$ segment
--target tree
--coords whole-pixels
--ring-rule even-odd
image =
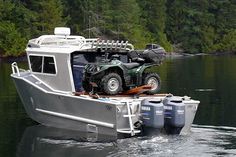
[[[15,22],[14,17],[15,16],[14,12],[16,8],[16,5],[10,1],[6,1],[0,0],[0,44],[0,50],[1,56],[16,56],[24,52],[25,44],[26,46],[26,41],[25,37],[22,36],[18,28],[20,27],[16,27],[14,23]]]
[[[17,56],[23,52],[25,48],[26,40],[24,37],[22,37],[20,33],[16,29],[14,24],[9,22],[0,22],[0,51],[3,56]]]
[[[15,24],[15,26],[20,33],[24,38],[29,39],[33,36],[36,36],[37,30],[36,23],[37,17],[37,13],[34,11],[27,8],[26,9],[26,4],[23,4],[22,2],[15,0],[14,3],[14,9],[11,11],[12,15],[7,18],[11,21],[11,22]]]
[[[167,4],[170,6],[167,12],[169,14],[167,26],[167,32],[168,36],[174,44],[180,45],[180,48],[187,52],[194,53],[204,52],[208,52],[212,51],[215,38],[214,19],[214,15],[209,12],[210,4],[207,0],[202,0],[196,1],[192,0],[184,1],[185,0],[177,1],[169,0]]]
[[[230,30],[226,33],[224,35],[220,41],[220,42],[216,44],[214,48],[216,48],[213,50],[220,52],[236,52],[236,29],[231,29],[233,30]]]
[[[28,40],[43,34],[51,34],[56,26],[67,26],[71,27],[72,33],[82,35],[86,37],[99,37],[105,39],[111,39],[128,40],[135,45],[136,48],[144,48],[145,44],[150,42],[154,43],[158,43],[168,51],[172,51],[172,46],[183,52],[195,53],[204,52],[206,53],[218,51],[235,51],[235,38],[234,38],[236,27],[236,0],[223,0],[219,1],[211,0],[157,0],[148,0],[144,1],[140,0],[37,0],[0,0],[0,22],[1,26],[0,35],[0,47],[1,55],[19,55],[23,53],[23,48]]]
[[[141,10],[138,4],[135,0],[114,0],[116,1],[112,1],[112,10],[113,10],[111,14],[112,16],[113,29],[116,34],[117,38],[121,40],[129,40],[133,43],[134,43],[137,48],[144,48],[145,44],[150,41],[150,35],[145,28],[145,26],[140,22],[142,22],[140,18],[141,14]]]
[[[153,0],[148,0],[146,1],[139,1],[139,3],[142,8],[143,12],[142,13],[142,17],[147,20],[146,21],[145,26],[147,29],[151,34],[152,38],[152,42],[156,42],[163,46],[167,51],[172,51],[172,49],[171,45],[167,39],[165,31],[166,29],[166,0],[161,0],[157,1]]]
[[[56,26],[65,26],[66,22],[67,22],[63,16],[63,5],[61,1],[59,0],[41,0],[37,2],[39,6],[38,10],[39,14],[37,24],[36,24],[41,35],[42,34],[51,34]]]

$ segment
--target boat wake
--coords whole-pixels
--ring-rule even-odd
[[[227,156],[236,156],[236,127],[216,126],[193,125],[192,131],[189,135],[183,136],[172,136],[160,135],[148,137],[143,137],[136,139],[126,139],[118,140],[118,147],[117,151],[112,155],[116,156],[116,152],[120,156],[178,156],[182,157],[183,156],[216,156],[220,155]]]

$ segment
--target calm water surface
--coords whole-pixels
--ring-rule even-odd
[[[0,156],[7,157],[13,156],[26,157],[49,157],[94,156],[236,156],[236,97],[235,93],[236,89],[236,56],[200,56],[167,60],[156,70],[161,74],[162,82],[162,93],[171,93],[177,95],[187,95],[193,98],[201,101],[194,123],[191,134],[184,136],[176,136],[156,135],[145,137],[122,139],[115,141],[112,137],[61,130],[61,129],[50,128],[39,125],[27,116],[22,105],[13,83],[9,76],[11,72],[10,62],[0,61]],[[22,68],[27,68],[27,65],[24,61],[17,64]]]

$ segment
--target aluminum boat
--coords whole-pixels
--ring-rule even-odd
[[[92,95],[82,93],[78,94],[78,90],[81,86],[81,81],[84,66],[88,63],[95,62],[107,51],[120,54],[122,60],[128,62],[127,52],[134,50],[133,45],[127,42],[120,41],[93,39],[86,39],[81,36],[71,36],[69,28],[55,28],[54,35],[44,35],[29,41],[26,49],[28,62],[29,70],[20,69],[15,62],[12,65],[12,72],[11,76],[14,81],[16,88],[27,113],[32,119],[46,126],[89,132],[97,132],[107,135],[116,136],[123,134],[133,136],[142,134],[146,130],[163,130],[168,133],[186,134],[190,131],[191,125],[194,119],[200,101],[194,100],[187,96],[174,96],[170,94],[144,95],[146,94],[134,95],[97,95],[96,99]]]

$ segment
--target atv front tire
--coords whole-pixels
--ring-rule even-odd
[[[117,94],[122,91],[122,80],[119,74],[115,73],[110,73],[106,75],[102,78],[101,83],[101,87],[103,92],[110,95],[114,95]]]
[[[156,73],[147,73],[144,77],[144,82],[143,80],[144,85],[151,85],[152,87],[153,88],[145,93],[149,94],[156,94],[161,88],[161,81],[159,75]]]

